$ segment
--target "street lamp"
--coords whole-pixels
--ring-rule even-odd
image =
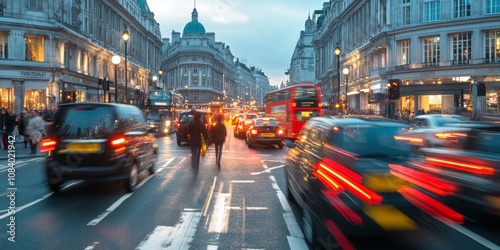
[[[343,73],[345,76],[345,100],[344,102],[346,111],[345,112],[347,115],[347,102],[348,104],[347,100],[348,86],[348,79],[349,69],[348,67],[344,67],[343,69]]]
[[[125,65],[125,99],[125,103],[128,103],[128,95],[127,91],[128,87],[127,84],[128,86],[127,65],[127,44],[129,40],[130,36],[128,32],[128,31],[125,30],[122,34],[122,38],[124,42],[125,50],[124,49]]]
[[[339,47],[337,46],[334,51],[335,54],[337,58],[337,79],[338,83],[337,94],[337,98],[336,102],[338,103],[340,99],[340,62],[339,64],[340,59],[340,55],[341,51]],[[338,43],[337,44],[338,46]]]
[[[121,60],[120,56],[116,55],[115,54],[112,58],[112,62],[115,66],[114,76],[115,80],[115,103],[117,103],[118,95],[117,78],[118,64],[120,64]]]
[[[163,86],[163,90],[165,90],[165,83],[166,82],[162,81],[162,76],[163,72],[161,68],[160,67],[159,73],[158,71],[160,78],[159,76],[160,80],[160,84],[161,82]]]

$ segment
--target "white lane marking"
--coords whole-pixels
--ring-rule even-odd
[[[226,226],[229,222],[229,217],[228,210],[230,202],[230,193],[217,193],[216,196],[214,207],[209,225],[208,232],[222,233],[226,233]]]
[[[156,170],[156,172],[160,172],[168,166],[175,158],[175,157],[168,159],[161,167]]]
[[[500,246],[497,245],[492,242],[473,232],[457,224],[441,218],[435,217],[436,219],[440,221],[444,224],[452,228],[466,236],[472,239],[489,249],[500,249]]]
[[[52,192],[43,196],[43,197],[36,200],[20,207],[17,207],[15,211],[15,213],[17,213],[25,209],[42,201],[46,199],[52,195],[54,193]],[[2,219],[11,215],[13,215],[15,214],[7,213],[0,216],[0,219]]]
[[[23,166],[27,165],[29,163],[21,162],[23,163],[16,162],[18,163],[14,163],[14,166],[16,169]],[[0,173],[2,172],[6,172],[8,171],[10,167],[7,165],[4,167],[0,168]]]
[[[200,220],[201,214],[200,210],[190,209],[186,209],[181,214],[180,220],[174,227],[164,226],[160,226],[156,227],[152,234],[148,235],[144,241],[142,241],[136,249],[138,250],[145,249],[143,250],[156,249],[160,250],[175,249],[189,249],[191,243],[195,235],[197,226]]]
[[[269,208],[267,207],[244,207],[245,210],[266,210]],[[242,207],[238,207],[233,206],[229,207],[229,209],[234,210],[243,210],[243,208]]]
[[[308,250],[309,248],[303,238],[299,238],[295,237],[287,236],[287,238],[290,248],[290,250]]]
[[[209,191],[209,193],[206,200],[205,201],[202,211],[202,215],[204,218],[207,214],[208,208],[210,204],[211,200],[213,196],[213,194],[215,187],[217,179],[217,178],[215,175],[213,183]]]
[[[218,246],[216,245],[207,245],[207,250],[217,250],[218,248]]]
[[[292,240],[294,244],[298,244],[295,242],[300,242],[305,244],[304,237],[291,208],[285,196],[279,187],[276,180],[272,174],[269,178],[271,179],[272,185],[277,195],[282,207],[284,210],[283,217],[290,233],[290,237],[295,239]],[[288,239],[290,243],[291,240],[292,239]],[[267,166],[264,167],[267,168]],[[292,245],[289,246],[292,247]]]
[[[49,193],[34,201],[20,207],[17,207],[16,209],[16,213],[17,213],[23,210],[40,202],[46,199],[52,195],[54,193],[52,192]],[[63,190],[69,187],[77,184],[81,182],[82,181],[78,181],[69,184],[61,189],[62,190]],[[10,213],[6,213],[6,214],[0,216],[0,219],[2,219],[6,217],[11,215]]]
[[[278,165],[280,166],[276,166],[271,168],[267,168],[263,171],[259,172],[254,172],[250,174],[252,175],[259,175],[263,173],[270,173],[272,170],[284,167],[284,165]]]
[[[253,183],[256,181],[252,180],[234,180],[230,181],[230,183]]]
[[[92,226],[96,225],[103,219],[112,212],[127,199],[134,193],[128,193],[124,195],[108,208],[107,207],[106,211],[101,214],[87,224],[88,226]],[[154,176],[152,175],[150,175],[146,178],[136,186],[136,189],[140,188],[143,185],[150,179]]]

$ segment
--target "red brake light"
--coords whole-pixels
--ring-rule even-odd
[[[125,146],[126,142],[125,138],[120,136],[118,137],[116,137],[109,140],[109,142],[112,148],[114,149],[115,153],[118,153],[123,152],[126,148]]]
[[[45,139],[43,139],[40,143],[40,152],[46,152],[50,151],[55,150],[57,142],[53,139],[49,138]]]
[[[283,135],[284,133],[282,129],[279,129],[278,132],[279,135]]]

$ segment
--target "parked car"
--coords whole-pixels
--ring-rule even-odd
[[[302,210],[302,229],[306,239],[312,249],[316,249],[322,242],[329,242],[329,237],[334,237],[338,243],[347,242],[338,236],[345,234],[346,238],[383,235],[393,231],[402,231],[413,230],[415,225],[412,219],[407,215],[407,211],[416,211],[416,207],[396,191],[406,183],[390,173],[389,164],[406,162],[411,153],[411,147],[404,141],[395,140],[395,136],[402,134],[410,127],[406,124],[384,119],[313,117],[303,126],[295,142],[286,141],[286,145],[290,148],[285,158],[285,174],[288,199],[296,202]],[[342,245],[338,248],[349,248],[349,245]]]
[[[410,121],[411,128],[409,135],[416,138],[420,138],[420,140],[413,140],[413,145],[417,147],[432,147],[439,146],[443,142],[440,137],[435,134],[438,133],[451,124],[456,123],[461,123],[468,120],[467,118],[461,115],[449,114],[428,114],[424,115],[419,115]]]
[[[240,138],[245,136],[247,131],[249,127],[252,123],[252,119],[256,118],[259,116],[255,113],[245,113],[245,115],[241,118],[239,120],[233,130],[234,134],[235,137],[239,137]]]
[[[446,131],[442,131],[442,148],[421,148],[422,156],[413,158],[405,166],[392,166],[393,172],[410,183],[421,192],[438,201],[450,209],[443,216],[447,217],[451,215],[458,218],[471,217],[475,220],[480,219],[500,219],[500,123],[471,121],[462,123],[450,124]]]
[[[282,149],[284,145],[284,132],[277,122],[275,118],[264,117],[262,118],[257,118],[253,119],[251,124],[246,133],[246,143],[249,148],[253,148],[259,145],[275,145]]]
[[[196,113],[200,113],[200,119],[205,126],[208,132],[209,131],[211,126],[208,119],[208,113],[206,110],[198,109],[192,109],[194,110],[190,110],[182,111],[180,115],[178,126],[176,131],[176,135],[177,145],[179,146],[183,144],[184,143],[189,143],[188,133],[187,130],[189,122],[193,120],[194,118],[194,114]],[[210,142],[210,138],[206,138],[209,142]]]
[[[72,103],[59,105],[54,121],[48,128],[48,137],[40,142],[40,151],[50,152],[45,163],[48,185],[52,191],[59,191],[63,183],[68,180],[119,181],[124,183],[128,192],[134,191],[138,183],[138,175],[146,170],[153,174],[157,156],[157,144],[154,136],[149,130],[142,112],[139,108],[130,105],[110,103]]]

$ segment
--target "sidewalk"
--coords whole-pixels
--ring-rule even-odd
[[[8,154],[9,150],[3,150],[3,148],[0,148],[0,160],[6,160],[10,158],[20,159],[21,158],[43,157],[45,157],[48,155],[46,153],[42,153],[36,152],[38,153],[34,155],[30,155],[31,151],[29,147],[29,142],[26,149],[25,147],[24,149],[24,143],[23,141],[19,141],[15,143],[14,144],[14,149],[10,151],[12,152],[10,153],[15,153],[15,157],[9,157]]]

